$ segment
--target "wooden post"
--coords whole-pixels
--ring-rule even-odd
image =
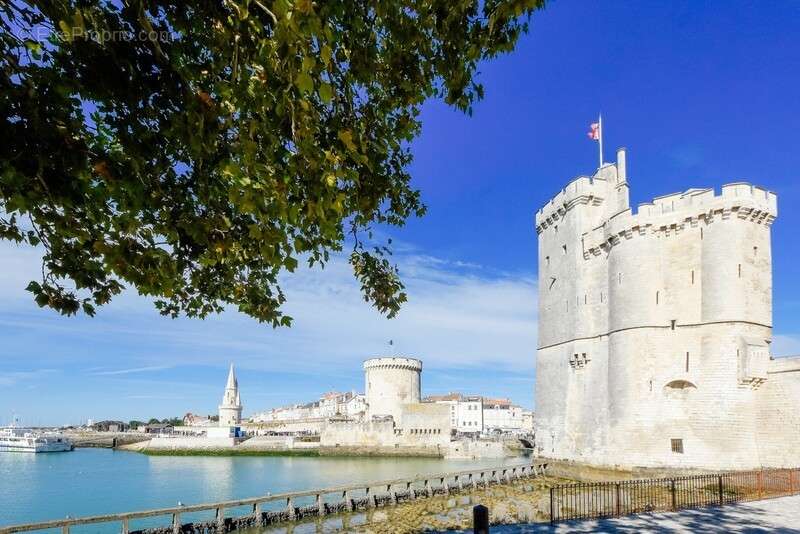
[[[676,488],[675,479],[671,479],[671,500],[672,510],[674,511],[678,510],[677,509]]]
[[[791,469],[789,471],[789,482],[790,494],[794,494],[795,490],[794,489],[794,479],[793,475],[794,471],[795,470]]]
[[[63,525],[61,531],[62,529],[62,534],[69,534],[70,530],[69,525]]]
[[[616,500],[615,511],[615,515],[619,517],[621,514],[621,490],[620,485],[621,484],[617,483],[615,484]]]
[[[177,513],[173,513],[172,518],[172,526],[173,534],[180,534],[181,528],[181,524],[180,513],[175,512]]]
[[[343,495],[346,505],[346,509],[351,512],[354,510],[354,506],[352,498],[351,500],[350,492],[346,490]]]
[[[455,481],[457,489],[457,490],[459,493],[461,492],[463,488],[462,483],[458,474],[455,477]]]
[[[372,498],[369,487],[366,487],[365,493],[366,497],[366,507],[368,508],[372,507]]]
[[[763,495],[763,470],[762,470],[758,472],[757,476],[758,494],[758,498],[761,499]]]
[[[406,484],[406,488],[409,493],[409,496],[410,500],[416,500],[416,496],[415,489],[410,481]]]
[[[324,501],[322,497],[322,494],[317,494],[316,497],[316,501],[318,516],[325,516],[326,514],[326,509]]]
[[[489,511],[487,507],[479,504],[473,507],[473,534],[489,534]]]
[[[551,524],[555,524],[555,508],[554,497],[555,489],[554,487],[550,487],[550,520]]]
[[[444,492],[445,495],[449,495],[449,485],[446,478],[442,478],[441,477],[440,482],[443,488]]]
[[[127,518],[123,518],[122,521],[121,530],[121,534],[129,534],[129,521]]]
[[[425,485],[426,497],[431,497],[432,495],[432,489],[429,480],[425,480],[424,483]]]
[[[290,496],[288,499],[287,497],[287,509],[289,516],[289,520],[293,522],[296,518],[296,510],[294,505],[293,500]]]
[[[215,520],[217,527],[217,532],[224,532],[225,520],[225,511],[224,507],[217,507],[215,513]]]
[[[477,488],[477,481],[476,477],[472,474],[470,474],[469,477],[469,481],[471,484],[473,490],[476,490]]]
[[[397,503],[397,496],[396,492],[392,491],[392,485],[390,484],[388,485],[387,486],[387,492],[389,493],[390,499],[390,504],[392,505],[396,505]]]
[[[253,513],[255,524],[255,526],[261,526],[262,519],[262,515],[260,503],[256,503],[254,504],[253,505]]]
[[[722,475],[718,475],[718,486],[719,500],[719,504],[722,505],[724,504],[723,481],[723,480]]]

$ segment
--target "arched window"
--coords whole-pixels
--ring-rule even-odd
[[[665,397],[672,399],[687,399],[693,391],[697,389],[696,385],[686,380],[680,379],[669,381],[664,387],[663,392]]]

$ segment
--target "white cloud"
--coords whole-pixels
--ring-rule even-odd
[[[287,371],[325,376],[351,375],[364,358],[394,352],[421,358],[428,368],[490,366],[531,371],[536,344],[536,284],[532,274],[497,273],[483,267],[419,254],[406,245],[396,257],[409,298],[396,319],[388,320],[364,302],[346,259],[337,256],[324,270],[306,268],[284,278],[283,286],[288,299],[284,310],[294,318],[294,327],[274,330],[234,311],[202,320],[162,318],[149,301],[130,290],[99,311],[96,318],[62,318],[49,310],[36,308],[24,287],[39,271],[38,251],[2,243],[0,252],[7,275],[0,283],[0,324],[23,330],[35,329],[52,343],[64,337],[82,339],[87,347],[107,337],[117,340],[119,354],[98,354],[93,375],[126,375],[185,365],[223,366],[232,361],[244,368]],[[119,362],[121,369],[114,369],[108,362]],[[142,343],[148,344],[148,352],[138,349]],[[387,342],[394,339],[392,350]]]
[[[156,366],[150,366],[133,368],[110,370],[96,370],[89,373],[94,376],[110,376],[125,375],[137,373],[143,373],[164,370],[172,368],[171,366],[163,365],[158,365]]]

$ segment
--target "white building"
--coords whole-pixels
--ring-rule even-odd
[[[616,164],[604,164],[593,176],[574,179],[535,215],[539,246],[539,335],[536,368],[536,446],[541,455],[610,466],[672,466],[733,469],[800,464],[800,358],[772,359],[772,276],[770,227],[777,215],[776,194],[744,183],[726,184],[719,195],[711,189],[694,189],[657,198],[632,210],[629,204],[625,150],[619,149]]]
[[[236,378],[233,364],[231,364],[223,397],[222,402],[219,407],[219,427],[238,426],[241,422],[242,407],[238,387],[238,382]]]
[[[425,397],[425,402],[430,402],[448,405],[450,410],[451,425],[460,434],[475,434],[495,432],[514,433],[525,431],[524,413],[532,413],[513,403],[508,399],[494,399],[477,396],[463,395],[459,393],[451,393],[447,395]]]
[[[509,399],[501,399],[483,398],[483,410],[484,430],[487,432],[516,432],[523,430],[523,409],[519,406],[513,405]]]

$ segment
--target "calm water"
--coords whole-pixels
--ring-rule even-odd
[[[137,453],[99,449],[78,449],[70,453],[36,454],[0,453],[0,525],[62,518],[175,506],[179,501],[188,504],[219,501],[289,491],[413,476],[419,474],[461,470],[519,462],[523,460],[453,460],[410,458],[242,457],[151,457]],[[104,532],[96,527],[91,532]]]

